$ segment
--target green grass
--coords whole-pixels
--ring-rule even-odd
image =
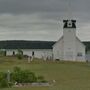
[[[7,71],[8,69],[11,70],[14,68],[12,67],[18,66],[22,68],[23,69],[28,69],[36,73],[36,75],[43,75],[47,81],[52,82],[52,80],[56,80],[56,82],[52,85],[54,86],[44,87],[30,87],[14,88],[10,88],[0,89],[1,90],[90,90],[90,63],[86,64],[88,63],[72,62],[52,62],[54,61],[50,62],[50,61],[45,62],[41,60],[36,60],[28,64],[26,59],[21,60],[17,60],[17,58],[13,57],[0,57],[0,71]]]

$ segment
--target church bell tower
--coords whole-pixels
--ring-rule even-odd
[[[64,25],[63,26],[63,41],[64,47],[63,45],[64,49],[64,53],[63,51],[64,55],[63,53],[63,59],[66,60],[73,60],[73,62],[76,58],[76,20],[63,20]]]

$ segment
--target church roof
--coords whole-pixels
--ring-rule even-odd
[[[0,48],[3,49],[52,49],[52,45],[56,42],[54,41],[31,41],[17,40],[11,40],[7,41],[0,41]]]
[[[81,41],[77,36],[77,40],[79,40],[82,44],[83,45],[86,47],[86,51],[90,51],[90,41]],[[53,44],[53,48],[62,38],[63,40],[63,36],[61,36],[58,41]]]
[[[57,42],[55,41],[33,41],[19,40],[10,40],[6,41],[0,41],[0,48],[3,49],[52,49],[52,46]],[[90,50],[90,41],[85,41],[81,43],[85,43],[83,44],[85,45],[87,50]]]

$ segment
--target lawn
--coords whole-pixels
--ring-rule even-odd
[[[17,58],[13,57],[0,57],[0,71],[4,71],[7,72],[7,70],[11,70],[14,68],[12,67],[18,66],[22,68],[23,69],[28,69],[36,73],[36,75],[42,75],[46,78],[45,79],[52,83],[52,79],[53,80],[57,81],[51,86],[45,87],[35,86],[37,87],[27,87],[23,88],[25,87],[19,88],[10,88],[0,89],[1,90],[90,90],[90,63],[86,63],[74,62],[60,62],[46,61],[46,62],[42,60],[38,61],[40,60],[35,60],[30,63],[29,62],[28,64],[26,59],[21,60],[17,60]]]

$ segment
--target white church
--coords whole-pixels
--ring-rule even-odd
[[[76,20],[63,20],[64,25],[63,26],[63,35],[53,46],[53,58],[54,60],[59,59],[57,60],[72,61],[80,61],[85,62],[86,61],[85,58],[85,46],[79,39],[76,35]]]
[[[17,52],[17,49],[21,49],[23,53],[23,55],[32,56],[33,54],[35,58],[38,58],[44,60],[42,59],[49,60],[56,60],[71,61],[80,61],[85,62],[86,60],[86,54],[85,56],[86,52],[85,53],[86,49],[86,48],[83,42],[82,43],[76,35],[76,20],[68,19],[70,20],[63,20],[63,35],[59,40],[54,42],[50,41],[27,41],[21,40],[23,41],[18,40],[17,42],[17,40],[7,41],[0,41],[0,48],[5,50],[6,51],[6,55],[9,56],[13,56],[13,54],[14,52],[16,56]],[[90,43],[86,42],[86,45],[89,46],[89,44]]]

